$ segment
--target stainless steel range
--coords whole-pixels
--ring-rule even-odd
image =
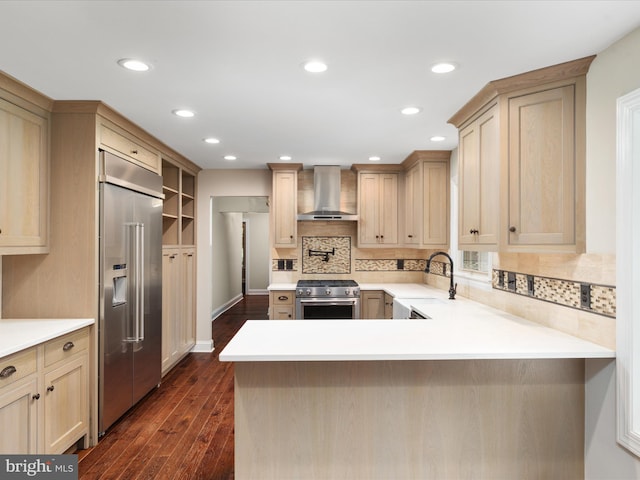
[[[354,280],[338,280],[328,279],[326,280],[298,280],[296,287],[296,319],[360,319],[360,288]]]

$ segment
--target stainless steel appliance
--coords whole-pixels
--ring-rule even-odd
[[[99,431],[101,435],[130,408],[159,383],[161,378],[162,283],[162,177],[107,152],[101,152],[99,247],[100,252],[99,359],[99,389],[98,413]]]
[[[328,280],[298,280],[296,287],[296,319],[360,319],[360,288],[354,280]]]

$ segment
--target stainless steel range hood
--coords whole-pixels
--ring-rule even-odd
[[[341,181],[340,166],[323,166],[314,166],[314,210],[297,216],[297,220],[316,221],[338,220],[349,221],[358,221],[358,214],[350,213],[340,211],[340,187]]]

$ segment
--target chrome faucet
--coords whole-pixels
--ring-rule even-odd
[[[439,251],[432,254],[428,259],[426,265],[425,273],[430,273],[430,265],[433,258],[437,256],[442,255],[448,258],[450,265],[450,280],[449,299],[453,300],[457,291],[457,284],[454,285],[454,266],[453,261],[449,254],[443,251]],[[446,268],[444,273],[446,274]]]

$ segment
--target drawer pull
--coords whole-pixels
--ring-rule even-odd
[[[46,388],[48,389],[45,389],[49,392],[55,391],[54,390],[54,385],[52,385]]]
[[[12,365],[6,367],[1,371],[0,372],[0,378],[7,378],[9,377],[17,371],[16,367]]]
[[[287,296],[282,295],[278,297],[278,300],[283,301],[290,299],[287,297],[289,296]]]
[[[38,400],[40,399],[40,395],[41,394],[37,393],[33,395],[32,398],[34,400]]]
[[[64,344],[62,348],[64,352],[66,352],[70,350],[75,346],[73,342],[69,341]]]

